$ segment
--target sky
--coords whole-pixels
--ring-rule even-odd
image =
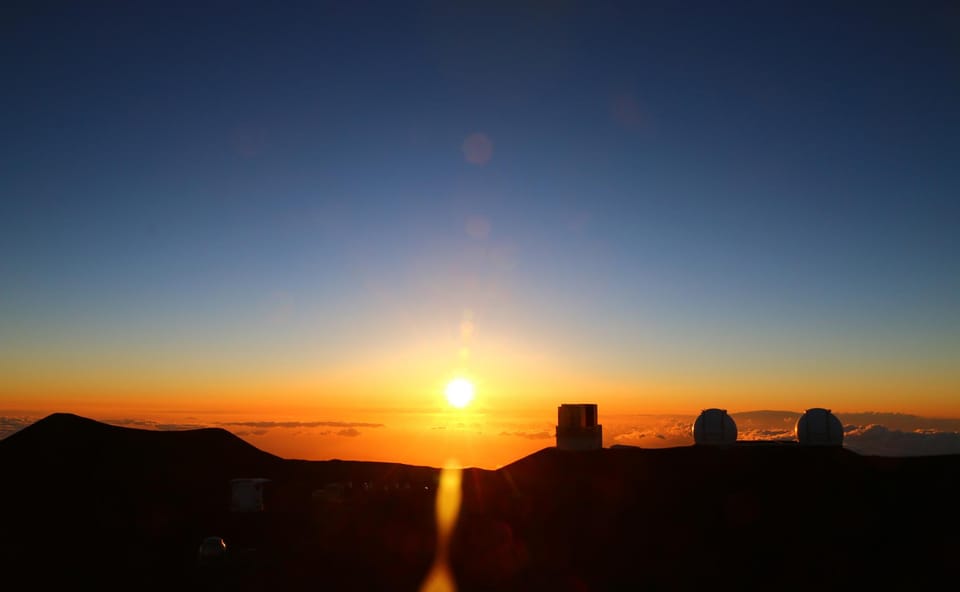
[[[0,10],[0,372],[0,416],[13,427],[56,410],[152,428],[219,424],[276,453],[301,458],[357,458],[443,465],[443,456],[458,455],[479,466],[496,466],[552,443],[557,404],[594,401],[610,427],[604,443],[676,420],[685,426],[702,408],[719,407],[738,413],[823,407],[863,419],[918,418],[909,426],[866,420],[848,429],[956,433],[950,419],[960,416],[960,11],[953,2],[539,2],[8,2]],[[473,382],[476,398],[462,411],[447,404],[443,388],[457,376]]]

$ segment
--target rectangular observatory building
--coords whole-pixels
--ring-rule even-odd
[[[561,404],[558,408],[558,423],[556,427],[556,434],[557,448],[564,450],[598,450],[602,448],[602,427],[598,422],[597,404]]]

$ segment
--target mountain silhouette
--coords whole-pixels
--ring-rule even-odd
[[[661,449],[621,448],[576,452],[547,447],[495,471],[467,468],[463,473],[462,506],[451,543],[450,561],[459,590],[695,590],[725,582],[741,590],[927,587],[952,576],[960,550],[955,534],[960,531],[960,456],[904,458],[865,457],[842,448],[806,448],[793,443],[755,442],[723,446],[689,446]],[[189,589],[258,590],[262,589],[417,590],[433,559],[436,543],[434,502],[439,469],[391,463],[292,460],[271,456],[221,428],[163,432],[108,425],[71,414],[53,414],[0,441],[2,529],[0,556],[1,573],[29,573],[31,585],[43,590],[65,585],[108,589]],[[263,512],[236,512],[231,506],[231,480],[244,477],[263,478],[267,484]],[[198,564],[197,546],[211,536],[223,537],[227,551],[222,565]]]
[[[30,425],[0,441],[0,461],[30,460],[22,469],[53,468],[60,470],[93,470],[105,473],[122,469],[125,478],[154,471],[159,466],[176,465],[186,474],[209,471],[232,472],[248,470],[257,473],[281,461],[279,457],[260,450],[224,429],[209,428],[175,431],[160,431],[116,426],[68,413],[54,413]]]

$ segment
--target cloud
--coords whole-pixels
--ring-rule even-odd
[[[802,412],[777,410],[764,410],[762,411],[754,411],[730,413],[730,416],[734,419],[738,426],[746,426],[750,427],[757,426],[778,426],[792,429],[796,422],[802,414]]]
[[[860,454],[882,456],[919,456],[949,454],[960,454],[960,419],[925,418],[920,416],[894,413],[863,412],[836,414],[845,424],[844,447]],[[604,421],[605,445],[623,444],[651,448],[685,446],[693,443],[692,426],[695,417],[681,416],[638,415],[634,416],[613,416]],[[795,441],[794,427],[802,412],[765,410],[730,414],[738,424],[738,440]],[[857,420],[869,420],[862,423]]]
[[[34,423],[35,419],[26,417],[18,417],[0,416],[0,440],[8,436],[33,423]]]
[[[210,424],[187,423],[161,423],[151,420],[135,418],[123,418],[115,419],[103,420],[106,424],[143,429],[148,429],[160,431],[178,431],[198,429],[210,427]]]
[[[931,430],[946,432],[960,432],[960,419],[952,418],[930,418],[908,414],[896,413],[868,412],[861,412],[857,413],[835,413],[842,422],[859,426],[880,425],[891,429],[904,431]]]
[[[944,418],[931,418],[901,413],[869,412],[835,413],[844,424],[844,447],[863,455],[900,457],[951,454],[960,454],[960,419]],[[786,411],[755,411],[731,414],[738,424],[738,440],[795,440],[794,426],[802,413]]]
[[[231,429],[237,436],[264,436],[270,431],[275,429],[292,430],[287,435],[298,436],[303,435],[347,437],[351,438],[361,436],[362,432],[358,428],[375,428],[386,427],[381,423],[336,421],[234,421],[232,422],[220,422],[218,425]],[[242,428],[238,430],[234,428]]]
[[[498,435],[503,436],[519,437],[533,440],[554,438],[556,434],[543,430],[533,431],[519,430],[514,431],[503,431]]]
[[[623,424],[614,423],[604,427],[605,433],[605,439],[617,444],[623,444],[657,448],[689,445],[693,443],[692,434],[692,420],[685,417],[669,416],[642,416],[641,420]]]
[[[738,440],[752,441],[757,440],[775,440],[779,441],[790,440],[796,440],[793,428],[787,429],[743,429],[738,425]]]
[[[268,430],[264,429],[256,429],[252,430],[241,430],[232,432],[237,436],[243,437],[254,436],[262,436],[268,433]]]
[[[743,412],[730,414],[737,424],[738,440],[752,441],[757,440],[776,441],[795,440],[794,428],[797,421],[801,416],[801,412],[777,410],[764,410],[758,411]]]
[[[621,442],[636,441],[651,437],[658,437],[665,440],[665,436],[652,430],[647,430],[635,429],[628,432],[615,435],[614,440]]]
[[[916,456],[960,454],[960,432],[923,429],[908,431],[892,429],[882,425],[872,424],[861,427],[851,427],[844,437],[844,446],[860,454],[876,456]]]
[[[379,423],[357,422],[329,421],[310,421],[306,422],[296,421],[236,421],[234,422],[221,422],[217,425],[226,426],[233,426],[265,429],[282,428],[308,428],[325,427],[348,428],[375,428],[384,427],[386,424]]]

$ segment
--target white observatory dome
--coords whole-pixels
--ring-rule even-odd
[[[841,446],[843,439],[843,427],[840,421],[830,410],[822,408],[812,408],[807,410],[798,420],[795,427],[795,435],[801,445],[820,446]]]
[[[693,428],[694,439],[696,444],[727,444],[735,442],[737,438],[737,425],[724,409],[711,408],[703,410],[695,422]]]

